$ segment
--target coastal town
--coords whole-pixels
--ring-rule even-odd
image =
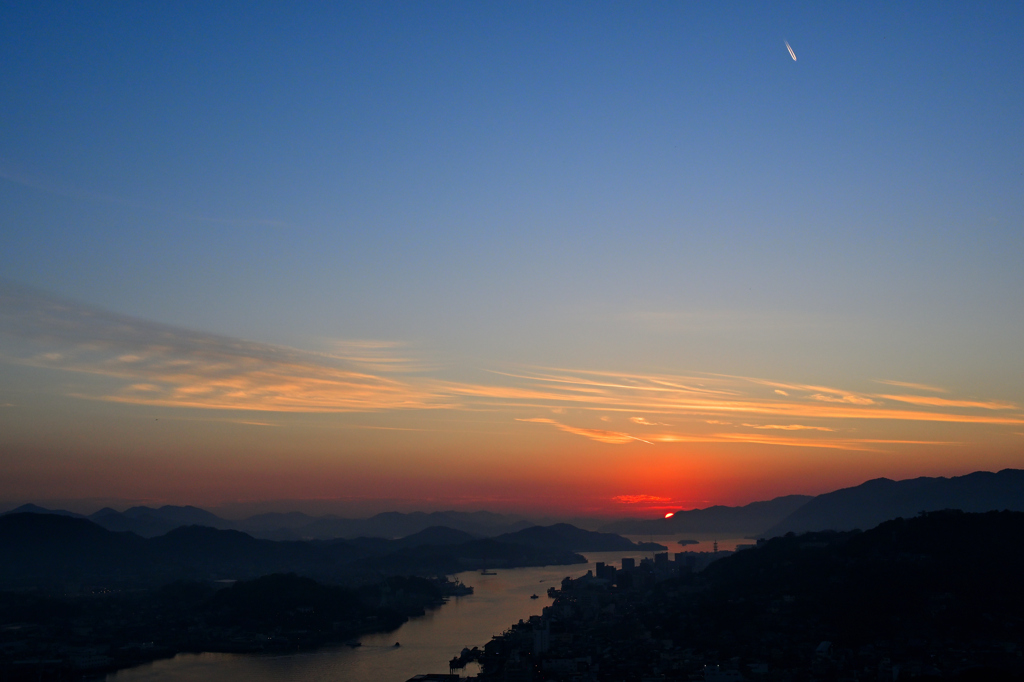
[[[1012,576],[1024,566],[1024,552],[1010,541],[1024,532],[1024,514],[1009,512],[969,515],[958,512],[934,512],[911,520],[896,519],[868,532],[789,534],[737,552],[657,554],[651,559],[623,559],[619,566],[598,564],[582,578],[567,578],[549,593],[555,601],[540,614],[517,622],[479,648],[467,649],[451,660],[448,674],[414,677],[416,681],[460,679],[460,672],[469,662],[479,662],[480,673],[468,679],[509,682],[547,681],[592,682],[623,680],[633,682],[781,680],[902,680],[911,679],[1018,680],[1023,673],[1024,594]],[[1005,542],[986,546],[971,539],[991,535],[996,529]]]

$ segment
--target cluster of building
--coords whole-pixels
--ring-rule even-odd
[[[593,571],[577,579],[565,578],[559,588],[548,589],[555,601],[538,616],[519,622],[487,643],[478,657],[483,670],[477,679],[507,682],[532,682],[536,680],[556,680],[568,682],[594,682],[607,679],[637,680],[643,682],[692,678],[717,681],[738,680],[738,671],[718,664],[710,665],[691,650],[680,648],[645,625],[637,608],[650,588],[665,581],[699,571],[712,561],[732,552],[680,552],[672,556],[667,551],[641,560],[623,558],[620,566],[597,562]]]
[[[717,593],[697,572],[717,556],[683,551],[670,558],[667,552],[639,562],[625,558],[619,566],[599,563],[583,577],[563,580],[559,587],[548,590],[555,601],[539,615],[520,621],[463,659],[479,661],[482,671],[474,680],[498,682],[599,682],[610,681],[649,682],[711,682],[823,680],[895,680],[936,677],[994,663],[1006,669],[1021,668],[1022,644],[1013,637],[966,641],[875,637],[871,643],[835,647],[829,640],[811,603],[790,594],[765,594],[753,599]],[[435,679],[459,680],[454,666],[450,676]]]

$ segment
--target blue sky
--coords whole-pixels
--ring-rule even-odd
[[[932,385],[977,401],[1022,402],[1024,118],[1024,11],[1016,4],[921,3],[836,5],[786,3],[450,3],[200,3],[20,3],[0,9],[4,95],[0,102],[0,269],[9,289],[26,286],[85,308],[180,330],[318,353],[356,347],[410,362],[433,379],[505,385],[504,374],[540,367],[671,375],[720,374],[869,391],[877,379]],[[0,369],[10,388],[3,415],[22,424],[17,447],[60,448],[39,424],[57,401],[72,422],[109,392],[76,383],[97,380],[87,369],[25,369],[46,335],[20,336],[8,320],[6,362]],[[846,474],[966,471],[1018,462],[1021,449],[1010,433],[957,435],[970,456],[852,462]],[[341,449],[337,465],[367,468],[368,450],[442,464],[469,447],[487,450],[486,438],[464,442],[450,432],[432,447],[374,442]],[[767,490],[792,473],[784,446],[758,460]],[[527,415],[495,409],[494,419],[522,432]],[[739,500],[751,488],[716,481],[723,499]],[[127,456],[150,442],[142,435],[137,445],[111,447]],[[420,418],[399,410],[391,426]],[[558,452],[564,441],[546,441],[544,452]],[[574,429],[599,427],[581,415]],[[578,437],[551,429],[550,438]]]

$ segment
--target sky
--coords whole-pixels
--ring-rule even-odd
[[[354,516],[389,509],[452,509],[627,516],[824,492],[878,477],[946,476],[1024,466],[1024,10],[1020,3],[449,2],[269,3],[256,2],[4,3],[0,19],[0,503],[54,502],[90,512],[106,503],[296,508],[317,504]]]

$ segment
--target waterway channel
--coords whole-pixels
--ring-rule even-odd
[[[243,655],[216,653],[184,654],[108,675],[105,682],[197,682],[211,680],[230,682],[404,682],[416,674],[448,672],[448,661],[465,647],[482,646],[494,635],[499,634],[521,619],[537,614],[552,601],[547,595],[548,586],[557,586],[565,576],[578,577],[593,569],[596,561],[618,564],[623,557],[642,558],[652,553],[603,552],[586,554],[588,564],[495,570],[493,576],[468,571],[455,576],[475,589],[473,595],[456,598],[421,617],[411,619],[395,632],[363,636],[359,647],[336,646],[287,655]],[[462,675],[474,675],[479,670],[471,663]],[[736,540],[719,543],[722,549],[732,549]],[[669,551],[679,551],[678,544]],[[688,549],[705,550],[702,546]]]

